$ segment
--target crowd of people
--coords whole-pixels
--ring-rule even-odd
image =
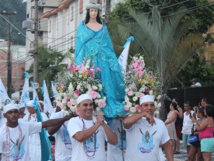
[[[175,154],[180,154],[180,141],[182,139],[183,145],[186,149],[188,157],[188,161],[212,161],[212,153],[214,149],[214,110],[213,106],[208,104],[207,98],[202,98],[201,102],[200,102],[199,106],[194,106],[192,107],[189,101],[184,101],[183,109],[179,104],[179,99],[175,97],[170,105],[170,110],[167,116],[167,120],[165,121],[170,137],[171,144],[173,148]]]
[[[174,98],[170,105],[170,109],[165,122],[155,117],[155,111],[154,96],[150,95],[146,95],[141,97],[139,102],[140,106],[138,113],[127,116],[121,116],[107,122],[103,115],[94,116],[93,113],[94,110],[92,97],[87,94],[82,94],[77,99],[77,104],[78,116],[74,114],[67,115],[62,111],[57,110],[48,117],[45,113],[41,112],[42,122],[38,121],[35,105],[32,100],[27,103],[27,115],[22,106],[12,103],[5,105],[2,112],[1,121],[4,117],[4,122],[1,126],[0,131],[0,152],[2,161],[10,161],[14,160],[25,161],[42,161],[41,140],[41,136],[39,134],[44,127],[50,138],[54,137],[52,160],[59,161],[139,161],[146,158],[150,161],[173,161],[173,154],[180,153],[179,143],[182,135],[183,146],[187,149],[188,161],[211,161],[214,148],[214,139],[213,135],[214,129],[214,106],[207,104],[206,98],[202,99],[200,107],[195,107],[192,109],[188,101],[184,103],[184,112],[179,115],[179,103],[178,98]],[[176,119],[181,119],[182,123],[180,128],[176,127]],[[190,136],[197,136],[198,140],[190,141]]]

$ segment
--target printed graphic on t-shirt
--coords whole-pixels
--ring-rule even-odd
[[[63,135],[62,142],[64,142],[66,148],[72,150],[72,147],[70,137],[67,129],[64,125],[63,127]]]
[[[121,150],[126,150],[127,146],[126,135],[126,131],[124,129],[120,129],[118,128],[117,136],[118,138],[118,144],[115,146]]]
[[[85,145],[85,151],[88,153],[92,152],[96,152],[97,148],[98,150],[99,144],[97,142],[97,133],[99,132],[96,132],[96,133],[86,140]]]
[[[11,153],[10,158],[16,161],[17,161],[23,158],[25,152],[23,140],[24,140],[24,135],[23,137],[20,141],[18,138],[16,142],[12,142],[14,141],[10,140],[10,145]]]
[[[153,138],[154,134],[155,136],[156,131],[151,134],[149,133],[151,132],[147,131],[144,133],[140,128],[140,132],[142,135],[142,143],[138,143],[137,150],[138,150],[142,153],[150,153],[154,147]]]

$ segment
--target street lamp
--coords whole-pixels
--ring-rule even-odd
[[[16,15],[17,14],[16,10],[15,12],[8,12],[4,11],[0,13],[2,15],[4,15],[8,17],[8,22],[7,20],[8,24],[8,55],[7,59],[8,61],[8,65],[7,80],[8,95],[11,99],[12,88],[11,90],[12,80],[12,68],[11,63],[12,65],[11,60],[11,53],[10,49],[11,43],[11,27],[10,18],[12,15]]]

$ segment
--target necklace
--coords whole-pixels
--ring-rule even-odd
[[[99,131],[99,130],[92,135],[92,136],[85,141],[83,141],[84,151],[87,157],[90,158],[90,159],[94,157],[96,152],[97,147],[96,146],[97,141],[96,140],[96,135]],[[90,148],[90,150],[87,145],[89,144],[86,143],[88,139],[89,141],[90,139],[90,143],[93,143],[93,149]],[[83,119],[81,119],[81,120],[83,124],[83,130],[86,130],[87,129],[85,123]],[[89,152],[94,152],[90,155],[89,156]],[[95,125],[94,121],[92,119],[93,124]],[[91,145],[90,147],[92,147]]]
[[[100,40],[98,41],[92,36],[91,35],[89,32],[87,27],[85,23],[84,24],[86,31],[91,38],[98,44],[100,44],[101,43],[104,36],[104,27],[103,22],[102,25],[103,25],[102,28],[102,35]]]
[[[9,152],[7,157],[5,158],[7,158],[6,161],[11,160],[9,159],[10,157],[10,145],[9,141],[13,143],[17,148],[17,151],[13,158],[13,161],[18,161],[19,159],[20,146],[22,141],[23,141],[22,136],[22,132],[20,127],[18,124],[19,136],[18,138],[15,143],[12,139],[11,140],[9,128],[10,127],[6,126],[6,147],[8,152]]]

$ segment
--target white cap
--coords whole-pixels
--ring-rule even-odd
[[[86,9],[94,8],[97,9],[102,10],[101,5],[95,2],[91,1],[88,1],[90,2],[86,5]]]
[[[29,107],[34,107],[34,103],[33,105],[34,101],[33,100],[29,100],[31,101],[28,101],[26,105]]]
[[[19,109],[17,104],[10,103],[8,104],[3,107],[3,112],[4,114],[8,112],[9,110],[16,109],[18,110]]]
[[[77,105],[83,101],[86,100],[91,100],[92,102],[92,97],[88,94],[84,94],[80,95],[77,99]]]
[[[23,103],[19,103],[21,104],[18,104],[19,109],[22,108],[26,107],[25,106]]]
[[[154,102],[154,96],[152,95],[145,95],[141,97],[140,98],[140,102],[139,102],[141,106],[143,103],[150,102]]]

